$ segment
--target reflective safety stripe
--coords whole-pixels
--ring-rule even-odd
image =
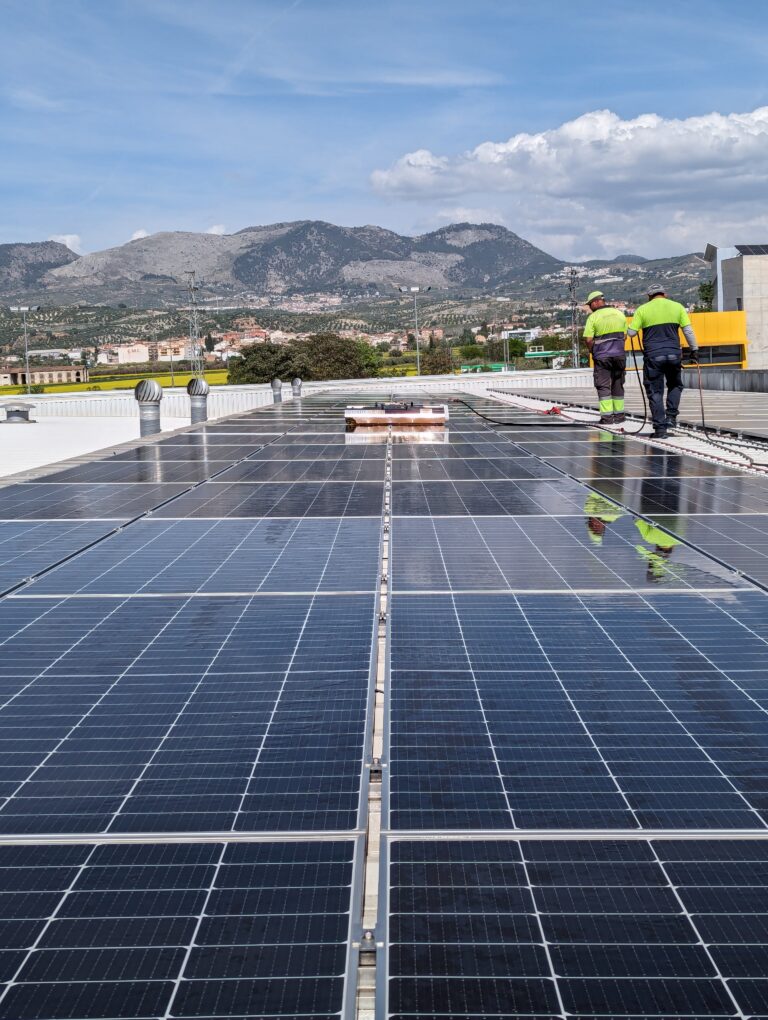
[[[599,400],[599,406],[601,413],[606,414],[611,414],[613,411],[613,398],[607,398]]]
[[[625,408],[625,402],[624,398],[613,398],[613,411],[623,413]]]
[[[624,341],[625,335],[623,331],[617,331],[613,332],[607,333],[598,336],[596,335],[593,342],[593,346],[596,347],[610,341],[617,340]]]

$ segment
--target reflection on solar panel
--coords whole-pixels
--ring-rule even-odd
[[[765,482],[536,417],[478,400],[514,426],[494,429],[457,404],[439,443],[401,436],[346,434],[341,417],[348,395],[331,393],[213,423],[0,490],[0,570],[14,588],[0,608],[0,1020],[292,1018],[372,1020],[374,1004],[356,970],[378,944],[378,1017],[646,1018],[768,1017],[768,622],[765,595],[731,568],[759,575],[768,506]],[[375,892],[379,848],[383,852],[378,905]]]
[[[571,841],[391,841],[390,845],[390,884],[386,982],[388,1016],[484,1016],[650,1018],[764,1016],[768,999],[768,841]]]

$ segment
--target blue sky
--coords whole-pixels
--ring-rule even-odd
[[[350,225],[374,223],[408,233],[421,233],[454,219],[499,221],[558,255],[575,258],[631,250],[652,256],[701,248],[708,241],[767,240],[768,115],[753,113],[768,105],[768,11],[764,0],[671,0],[638,4],[502,0],[218,0],[2,0],[3,59],[0,63],[0,243],[70,235],[83,252],[123,243],[137,233],[173,229],[234,231],[248,225],[308,217]],[[608,110],[613,118],[585,120],[583,115]]]

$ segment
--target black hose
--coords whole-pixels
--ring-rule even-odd
[[[640,389],[643,405],[643,420],[638,429],[629,432],[624,428],[624,433],[628,435],[636,435],[640,433],[647,424],[649,411],[646,397],[644,384],[640,377],[640,373],[637,361],[633,338],[630,338],[630,350],[632,357],[635,371]]]
[[[492,424],[501,427],[540,427],[540,423],[536,422],[518,421],[499,421],[488,416],[479,411],[465,400],[454,397],[451,401],[462,404],[468,408],[479,417]],[[597,423],[588,422],[570,422],[567,424],[546,426],[550,428],[594,427]]]

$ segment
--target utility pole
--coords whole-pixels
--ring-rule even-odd
[[[22,314],[23,324],[24,348],[25,366],[26,392],[28,396],[31,392],[30,387],[30,369],[28,339],[27,312],[32,311],[37,311],[40,306],[10,306],[10,312],[19,312]]]
[[[577,309],[578,305],[576,295],[577,271],[575,267],[571,267],[568,276],[568,286],[571,309],[571,329],[572,351],[573,365],[574,369],[579,369],[579,341],[578,332]]]
[[[414,308],[415,336],[416,346],[416,352],[417,376],[420,376],[420,343],[417,300],[419,293],[423,292],[425,293],[431,290],[431,286],[424,287],[418,286],[399,286],[398,289],[401,293],[409,293],[413,294]]]
[[[198,290],[195,271],[188,271],[189,311],[189,341],[192,375],[197,378],[204,378],[204,360],[200,340],[197,301],[196,295]]]

